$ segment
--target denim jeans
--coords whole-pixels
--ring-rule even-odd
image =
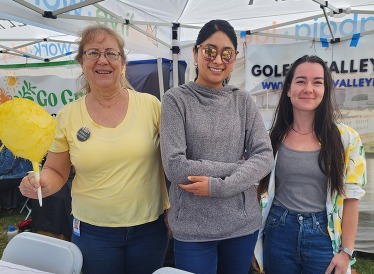
[[[163,266],[168,240],[167,230],[164,221],[164,213],[155,221],[140,225],[129,227],[104,227],[94,226],[80,221],[80,236],[73,235],[72,240],[80,249],[83,255],[83,266],[82,270],[83,274],[101,274],[105,273],[116,274],[150,274]]]
[[[253,254],[254,248],[258,234],[258,230],[255,233],[245,236],[230,239],[204,242],[185,242],[174,239],[175,264],[177,268],[197,274],[248,274]]]
[[[281,207],[273,205],[267,218],[264,233],[264,269],[267,274],[323,274],[328,266],[333,257],[332,243],[327,230],[327,220],[326,211],[315,213],[295,213]]]

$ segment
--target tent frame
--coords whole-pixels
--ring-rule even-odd
[[[187,25],[176,22],[148,22],[125,19],[105,8],[99,3],[105,0],[86,0],[82,2],[70,5],[53,11],[43,10],[23,0],[12,0],[15,2],[37,13],[42,17],[54,20],[60,18],[74,20],[85,20],[118,24],[123,24],[152,39],[170,49],[172,53],[173,71],[173,86],[178,86],[178,62],[181,49],[194,46],[191,43],[181,46],[179,37],[181,28],[187,28],[200,29],[200,26]],[[351,8],[339,8],[334,6],[327,1],[321,0],[311,0],[321,6],[322,14],[305,17],[295,20],[290,20],[286,22],[255,29],[242,31],[237,31],[238,35],[243,36],[253,35],[284,38],[296,38],[292,35],[268,33],[267,31],[275,28],[279,28],[314,19],[324,17],[328,26],[330,34],[332,38],[329,42],[332,44],[345,40],[352,39],[352,36],[342,37],[334,37],[328,16],[343,16],[350,13],[365,14],[374,14],[374,11],[362,10],[351,10]],[[33,41],[13,48],[4,46],[0,44],[0,48],[3,48],[0,53],[10,54],[43,61],[46,62],[75,53],[76,52],[70,52],[51,58],[44,58],[29,54],[25,54],[17,49],[20,47],[48,41],[70,43],[66,41],[51,40],[47,37],[43,39],[26,39],[17,41]],[[144,25],[161,26],[166,26],[171,28],[172,38],[171,44],[151,35],[139,27]],[[92,5],[111,16],[113,18],[98,18],[87,16],[82,16],[67,14],[65,13],[81,8],[86,7]],[[304,40],[325,43],[326,39],[311,37],[302,37],[298,36],[298,40]],[[373,34],[374,30],[359,33],[360,36]],[[8,41],[1,38],[0,41]]]

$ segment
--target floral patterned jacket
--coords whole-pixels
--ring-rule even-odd
[[[362,142],[358,133],[352,128],[341,123],[337,125],[341,134],[341,136],[345,152],[345,167],[344,188],[345,194],[344,196],[334,193],[331,197],[329,189],[327,192],[326,207],[328,222],[328,229],[332,244],[334,254],[336,254],[341,244],[343,205],[344,199],[349,198],[361,199],[366,192],[361,188],[367,183],[366,160]],[[263,232],[268,214],[270,210],[275,194],[275,166],[271,174],[267,193],[261,194],[261,199],[260,204],[262,208],[262,225],[259,231],[258,239],[254,253],[261,271],[263,271]],[[351,274],[351,269],[348,267],[347,274]],[[351,265],[355,262],[355,258],[351,260]],[[274,160],[277,161],[277,154]]]

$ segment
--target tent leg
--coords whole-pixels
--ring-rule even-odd
[[[160,97],[160,101],[162,101],[162,98],[164,94],[164,88],[163,75],[162,60],[163,59],[158,57],[157,60],[158,75],[159,85]]]

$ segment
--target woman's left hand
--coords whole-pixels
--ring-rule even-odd
[[[198,196],[209,196],[209,177],[205,176],[188,176],[188,180],[192,183],[190,184],[179,184],[180,187],[184,190]]]
[[[350,259],[349,255],[344,252],[340,252],[337,254],[335,254],[328,267],[325,272],[325,274],[330,274],[335,268],[335,274],[346,274],[346,272],[349,266]]]

